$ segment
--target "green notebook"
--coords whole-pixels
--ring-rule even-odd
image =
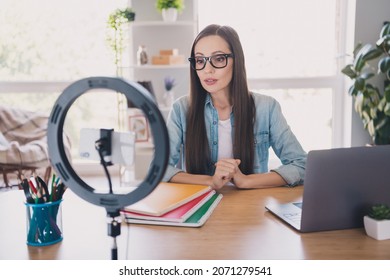
[[[171,222],[152,220],[146,220],[131,218],[125,218],[127,223],[141,224],[162,225],[170,226],[193,227],[201,227],[207,220],[210,216],[213,211],[221,200],[224,195],[216,193],[208,200],[193,214],[184,222]]]

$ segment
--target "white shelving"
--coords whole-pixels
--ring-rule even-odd
[[[161,21],[154,21],[136,22],[136,21],[132,23],[134,27],[151,26],[193,26],[194,22],[195,21],[182,21],[170,22],[166,22],[159,20]]]
[[[156,98],[165,117],[170,108],[164,108],[163,96],[165,91],[164,84],[164,78],[168,76],[174,78],[177,84],[173,90],[176,98],[188,94],[189,86],[189,64],[186,59],[189,56],[192,43],[197,33],[197,6],[196,0],[185,0],[185,9],[179,14],[176,22],[164,22],[161,15],[156,8],[156,0],[131,0],[130,5],[136,13],[135,21],[130,24],[130,40],[129,45],[130,56],[129,66],[124,71],[129,79],[136,81],[151,81]],[[180,55],[185,56],[185,63],[176,65],[151,65],[152,56],[159,54],[159,51],[164,49],[178,49]],[[137,65],[136,53],[139,45],[145,45],[148,58],[148,64],[144,65]]]
[[[133,68],[137,70],[157,70],[178,69],[188,69],[189,65],[190,64],[185,64],[167,65],[154,65],[148,64],[146,65],[130,65],[129,68]]]

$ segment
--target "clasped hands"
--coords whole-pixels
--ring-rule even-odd
[[[212,185],[213,189],[218,189],[222,188],[225,184],[229,182],[233,182],[237,188],[242,188],[241,184],[244,180],[246,175],[242,173],[239,167],[241,160],[237,159],[223,159],[218,161],[215,165],[216,167],[214,175],[212,177]]]

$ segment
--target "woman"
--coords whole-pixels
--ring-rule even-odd
[[[199,33],[194,41],[189,59],[191,66],[191,80],[190,95],[179,98],[174,104],[168,118],[167,124],[170,140],[170,152],[169,165],[163,180],[178,183],[206,184],[218,190],[231,181],[237,188],[263,188],[287,185],[294,186],[303,182],[306,160],[306,154],[287,124],[281,112],[280,105],[273,98],[248,91],[243,50],[238,36],[234,29],[227,26],[209,25]],[[268,167],[269,147],[273,149],[284,165],[269,172]],[[185,169],[179,169],[177,165],[182,160]]]

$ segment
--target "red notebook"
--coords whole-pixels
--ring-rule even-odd
[[[206,202],[216,193],[212,190],[208,192],[168,212],[160,216],[154,216],[142,214],[137,213],[125,210],[122,211],[125,217],[125,218],[129,218],[145,220],[151,220],[171,222],[176,222],[180,223],[186,220],[194,213]]]

